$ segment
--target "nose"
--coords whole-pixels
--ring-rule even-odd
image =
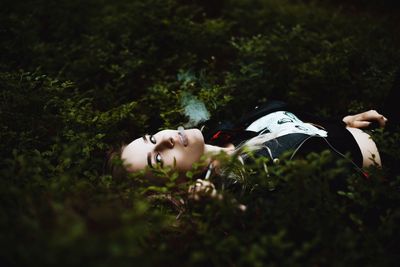
[[[175,143],[174,139],[171,137],[167,137],[163,138],[156,146],[156,149],[159,150],[166,148],[167,149],[172,149],[174,147]]]

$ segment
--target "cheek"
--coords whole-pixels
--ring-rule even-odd
[[[190,170],[192,167],[193,163],[197,162],[200,158],[197,154],[191,153],[190,154],[184,155],[182,154],[176,158],[177,165],[178,169]]]
[[[186,151],[186,153],[180,153],[175,155],[176,161],[176,166],[178,170],[183,171],[187,171],[192,169],[194,163],[198,162],[200,160],[202,153],[199,152],[201,151]]]

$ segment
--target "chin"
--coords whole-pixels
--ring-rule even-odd
[[[201,143],[204,144],[204,138],[202,133],[199,129],[195,128],[187,130],[188,132],[189,140],[189,144],[190,146],[190,141],[197,143]]]

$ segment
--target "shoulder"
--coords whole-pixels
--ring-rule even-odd
[[[242,115],[240,119],[233,121],[220,121],[216,123],[214,121],[214,125],[210,124],[206,125],[203,132],[206,142],[214,144],[221,145],[227,142],[235,143],[235,141],[246,139],[250,138],[254,136],[254,132],[250,132],[245,130],[249,125],[258,119],[264,116],[277,111],[288,110],[289,105],[283,101],[275,100],[271,100],[255,107]]]
[[[274,112],[279,111],[290,109],[289,105],[286,103],[282,101],[276,100],[272,100],[255,107],[254,108],[254,109],[243,115],[242,118],[235,123],[235,128],[245,128],[253,122],[258,119],[266,115]]]

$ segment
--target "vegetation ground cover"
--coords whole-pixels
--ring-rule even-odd
[[[181,98],[189,93],[205,103],[213,121],[234,120],[253,107],[271,99],[283,99],[292,105],[324,117],[333,117],[379,107],[390,89],[400,58],[398,29],[398,4],[393,1],[327,1],[226,0],[214,1],[180,0],[109,0],[11,1],[5,0],[0,3],[0,89],[0,227],[1,261],[9,266],[39,265],[140,266],[174,265],[191,266],[339,266],[393,266],[399,261],[400,215],[399,134],[378,130],[372,133],[382,153],[390,158],[382,170],[373,167],[367,180],[340,161],[336,161],[330,153],[311,154],[307,160],[288,161],[264,171],[262,158],[244,169],[239,188],[220,191],[224,199],[205,198],[198,202],[187,200],[184,194],[178,195],[188,203],[179,210],[166,198],[148,198],[150,190],[175,194],[179,188],[173,181],[162,187],[154,188],[134,177],[119,180],[105,171],[105,157],[109,149],[144,133],[154,132],[165,127],[176,127],[187,120],[182,112]],[[247,205],[245,212],[238,208],[238,203]],[[331,186],[341,180],[341,186]]]

